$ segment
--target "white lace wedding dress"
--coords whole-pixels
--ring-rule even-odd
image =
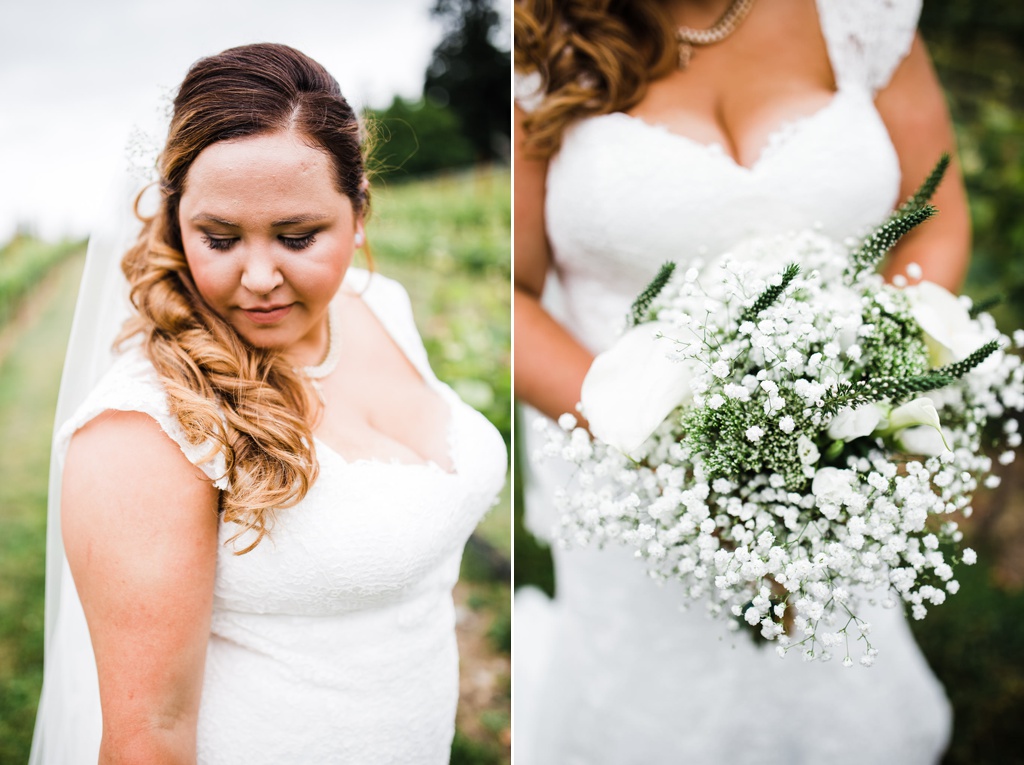
[[[442,764],[449,761],[458,693],[458,661],[452,593],[466,540],[503,485],[507,459],[503,441],[494,427],[433,375],[402,286],[375,274],[361,296],[427,383],[449,404],[450,473],[433,463],[419,464],[345,459],[317,440],[320,476],[301,503],[278,513],[270,536],[249,554],[235,556],[231,544],[219,546],[213,612],[198,726],[199,764],[279,765],[283,763]],[[39,712],[33,763],[69,765],[97,761],[100,723],[95,667],[89,645],[72,645],[60,635],[81,632],[82,612],[65,564],[64,592]],[[199,464],[207,449],[188,445],[178,421],[169,413],[164,393],[150,363],[139,350],[124,354],[57,436],[61,458],[74,431],[107,409],[142,411],[153,417],[193,462]],[[367,273],[351,269],[345,283],[362,291]],[[198,465],[213,479],[223,475],[222,462]],[[234,524],[224,523],[219,530],[222,544],[236,532]],[[80,700],[77,704],[60,703],[59,695]]]
[[[657,587],[627,550],[614,548],[564,551],[554,548],[557,597],[552,602],[532,588],[518,593],[515,606],[515,757],[523,765],[746,765],[856,764],[911,765],[936,762],[949,739],[950,707],[941,687],[928,668],[899,610],[867,609],[874,644],[882,649],[874,668],[843,668],[839,662],[804,664],[796,654],[785,659],[708,619],[699,606],[682,613],[683,596],[678,586]],[[608,346],[620,330],[630,303],[666,259],[680,262],[721,252],[744,238],[818,225],[833,238],[852,236],[883,219],[897,201],[900,178],[897,156],[872,100],[910,48],[921,3],[916,0],[818,0],[819,15],[838,89],[832,101],[813,115],[780,127],[753,167],[740,166],[719,147],[704,145],[622,113],[587,118],[570,127],[549,169],[545,212],[555,271],[545,303],[581,342],[595,352]],[[549,497],[568,477],[558,466],[531,462],[527,482],[527,526],[546,539],[554,522]],[[531,107],[527,83],[521,102]]]

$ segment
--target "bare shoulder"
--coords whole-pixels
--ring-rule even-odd
[[[204,474],[190,462],[178,446],[152,417],[140,412],[108,410],[86,424],[72,436],[65,463],[62,492],[62,523],[69,549],[74,546],[75,528],[78,523],[92,524],[108,522],[119,526],[121,521],[132,520],[130,527],[141,532],[150,523],[188,527],[216,529],[218,492]]]

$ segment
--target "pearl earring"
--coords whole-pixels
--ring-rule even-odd
[[[356,247],[361,247],[364,242],[364,236],[362,232],[357,232],[354,238],[354,242]]]

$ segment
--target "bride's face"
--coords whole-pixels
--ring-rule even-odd
[[[302,137],[288,131],[214,143],[202,151],[189,169],[179,208],[179,220],[185,256],[196,286],[207,303],[253,346],[280,349],[297,363],[315,364],[323,357],[327,347],[326,311],[352,260],[357,238],[363,237],[362,222],[355,214],[350,200],[337,189],[329,156],[303,142]]]

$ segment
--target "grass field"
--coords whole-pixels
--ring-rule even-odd
[[[509,174],[490,170],[391,187],[376,195],[369,233],[379,270],[407,284],[435,372],[480,408],[509,438],[509,287],[508,276]],[[14,335],[0,364],[0,764],[26,762],[42,674],[42,651],[46,493],[52,422],[66,343],[83,259],[80,255],[61,261],[21,304],[8,333]],[[501,502],[485,518],[464,555],[463,576],[456,593],[462,672],[462,691],[452,763],[496,765],[510,762],[509,627],[510,492],[507,487]]]

